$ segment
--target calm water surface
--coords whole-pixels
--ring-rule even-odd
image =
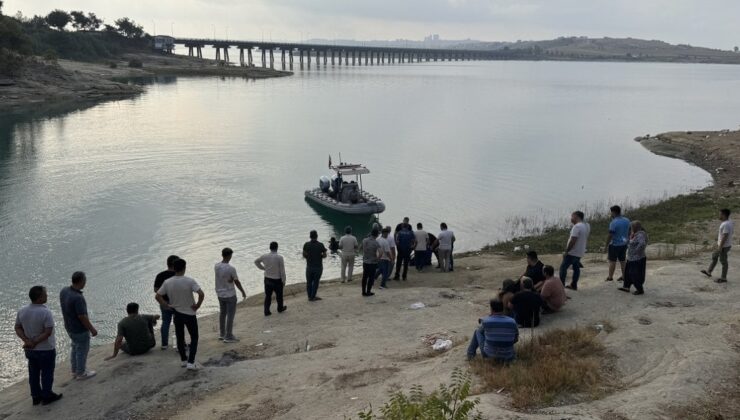
[[[328,154],[367,164],[373,173],[365,179],[365,187],[386,201],[383,223],[396,224],[405,214],[436,231],[439,221],[446,221],[459,239],[457,250],[475,249],[511,235],[511,217],[522,213],[538,220],[561,221],[574,206],[645,201],[706,186],[710,175],[683,162],[652,155],[631,139],[638,135],[670,130],[735,128],[740,114],[740,67],[716,65],[516,62],[468,62],[325,69],[296,73],[294,77],[255,81],[212,78],[178,78],[147,86],[146,93],[135,99],[113,102],[59,115],[0,115],[0,335],[0,387],[23,375],[24,360],[13,330],[15,314],[32,284],[47,284],[58,324],[57,339],[64,350],[67,344],[58,307],[58,293],[75,269],[88,272],[87,298],[92,320],[101,333],[98,344],[111,337],[128,301],[139,301],[144,311],[158,311],[151,294],[154,275],[163,268],[166,256],[174,252],[188,261],[189,274],[201,282],[207,295],[203,313],[216,311],[212,266],[224,245],[235,249],[234,263],[250,294],[261,291],[261,275],[251,262],[277,239],[288,262],[288,282],[304,281],[300,250],[311,229],[317,229],[323,241],[350,224],[365,232],[371,220],[338,218],[310,207],[303,199],[303,190],[314,187],[325,172]],[[337,260],[328,259],[324,279],[338,275]]]

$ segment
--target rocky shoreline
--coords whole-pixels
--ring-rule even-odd
[[[159,75],[176,76],[214,76],[252,78],[252,79],[290,76],[291,72],[255,67],[248,68],[217,65],[216,61],[173,55],[149,54],[138,54],[127,54],[117,59],[100,62],[81,62],[68,60],[46,61],[39,58],[30,58],[20,76],[11,79],[7,78],[0,80],[0,111],[6,112],[21,113],[34,108],[55,103],[96,102],[129,98],[144,93],[145,87],[120,81],[127,78],[150,77]],[[128,67],[131,60],[140,61],[142,68]]]

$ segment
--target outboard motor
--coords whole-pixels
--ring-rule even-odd
[[[322,192],[323,192],[328,194],[330,191],[331,181],[329,177],[325,176],[321,176],[319,180],[319,186]]]

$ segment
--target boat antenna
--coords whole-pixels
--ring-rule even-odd
[[[339,153],[340,165],[344,164],[343,163],[341,155],[341,152]]]

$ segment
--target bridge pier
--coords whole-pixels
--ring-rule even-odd
[[[354,49],[352,52],[352,65],[355,66],[356,60],[356,52]]]
[[[241,67],[244,67],[245,65],[244,55],[244,51],[243,47],[239,47],[239,53],[240,51],[239,58],[239,63]]]
[[[270,68],[273,69],[274,69],[274,59],[273,50],[271,47],[269,50]]]
[[[252,47],[250,45],[247,50],[247,63],[248,67],[252,67],[253,65]]]
[[[192,46],[188,46],[188,55],[189,57],[193,57],[193,48]]]
[[[283,48],[281,48],[281,64],[282,70],[285,70],[286,68],[286,64],[285,49]]]
[[[261,64],[263,68],[266,68],[266,52],[264,47],[262,47],[261,49],[260,47],[261,53]]]

